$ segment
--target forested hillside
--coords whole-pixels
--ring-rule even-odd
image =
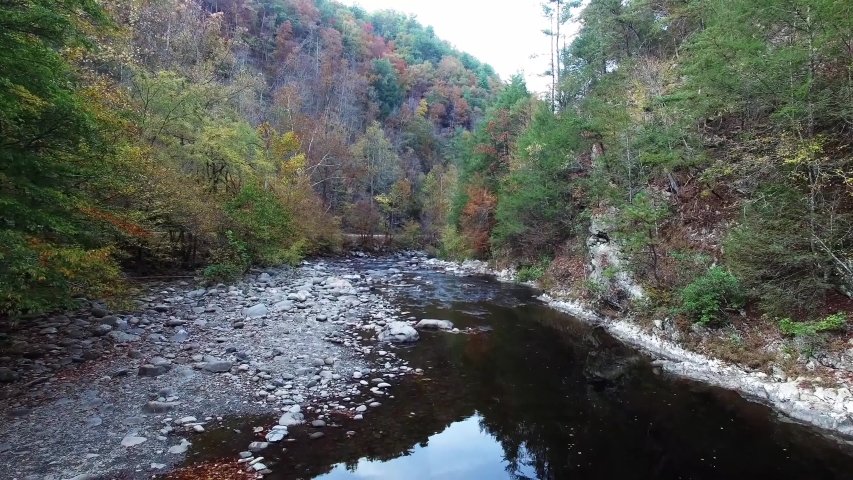
[[[547,3],[552,25],[578,21],[579,33],[556,53],[553,94],[544,100],[531,97],[518,78],[502,94],[472,135],[464,135],[466,147],[458,159],[461,183],[452,213],[453,227],[443,240],[448,256],[490,258],[519,265],[520,280],[539,279],[547,286],[569,286],[574,293],[620,309],[633,305],[645,318],[680,319],[709,326],[721,325],[745,315],[792,335],[811,335],[841,327],[853,288],[853,176],[851,150],[853,114],[853,3],[840,1],[724,0],[591,0],[583,7],[558,0]],[[608,263],[605,256],[595,272],[585,265],[602,244],[618,247],[620,262]],[[628,276],[641,284],[644,295],[633,298],[620,286]]]
[[[343,233],[393,235],[399,245],[428,249],[449,259],[481,258],[519,267],[519,276],[619,309],[637,308],[648,318],[680,319],[685,324],[721,325],[735,319],[760,319],[787,334],[812,334],[841,327],[853,288],[853,178],[850,150],[853,120],[853,5],[843,1],[721,0],[590,0],[587,4],[554,0],[545,3],[543,25],[551,41],[550,90],[545,96],[531,94],[520,75],[503,84],[488,65],[454,49],[412,18],[393,12],[370,12],[324,0],[95,2],[88,0],[29,0],[4,4],[0,17],[0,201],[2,206],[0,311],[29,312],[61,305],[77,294],[103,298],[120,293],[122,275],[196,269],[212,282],[239,275],[251,265],[293,263],[307,255],[337,250]],[[564,38],[572,23],[580,29],[573,38]]]
[[[491,68],[436,37],[433,30],[398,12],[368,12],[326,0],[218,1],[153,0],[140,2],[77,0],[23,0],[0,5],[0,268],[0,313],[32,312],[67,305],[76,294],[102,299],[121,295],[123,271],[145,276],[186,269],[201,269],[210,283],[239,275],[252,264],[294,263],[306,255],[339,249],[342,229],[360,234],[403,232],[402,239],[412,245],[424,238],[436,241],[445,221],[454,169],[446,167],[452,136],[477,124],[502,84]]]

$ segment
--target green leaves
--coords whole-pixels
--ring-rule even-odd
[[[699,323],[705,325],[720,320],[723,309],[734,308],[740,308],[744,305],[745,297],[743,290],[737,278],[721,267],[716,266],[710,268],[707,272],[685,287],[681,292],[682,310],[688,314]]]
[[[371,84],[375,93],[375,99],[380,108],[380,115],[382,119],[386,118],[402,104],[404,92],[400,85],[397,72],[389,60],[383,58],[374,60],[372,66],[372,73],[373,77]]]

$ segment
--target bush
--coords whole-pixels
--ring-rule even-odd
[[[541,279],[545,274],[550,264],[550,259],[542,259],[537,264],[520,267],[516,275],[516,281],[520,282],[537,281]]]
[[[724,308],[741,308],[744,304],[745,300],[740,283],[736,277],[721,267],[711,267],[707,272],[685,287],[681,292],[682,311],[694,318],[699,323],[705,325],[716,321]]]
[[[439,250],[439,256],[443,259],[460,261],[471,257],[473,253],[466,240],[453,226],[447,226],[444,230],[441,238],[441,242]]]
[[[794,322],[789,318],[785,318],[780,321],[780,329],[784,334],[792,336],[812,336],[818,333],[840,330],[846,323],[847,319],[846,313],[842,312],[828,316],[822,320],[813,322]]]
[[[232,281],[237,279],[248,269],[251,264],[251,258],[246,243],[238,239],[234,233],[230,230],[225,233],[226,240],[222,246],[213,250],[211,256],[211,264],[204,270],[203,274],[207,283],[215,283]]]
[[[406,248],[417,248],[422,245],[421,238],[421,225],[417,222],[409,220],[404,226],[401,233],[397,236],[397,240],[401,247]]]

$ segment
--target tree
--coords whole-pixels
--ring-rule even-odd
[[[404,93],[401,87],[396,69],[387,58],[373,60],[372,69],[372,78],[371,85],[373,89],[375,98],[380,108],[380,118],[385,119],[398,108],[402,104]]]

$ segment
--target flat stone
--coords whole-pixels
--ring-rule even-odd
[[[326,426],[326,422],[318,419],[319,420],[316,420],[312,421],[311,425],[316,428],[321,428]]]
[[[156,377],[165,374],[171,370],[171,365],[158,365],[146,364],[139,367],[138,372],[138,376],[143,377]]]
[[[315,440],[324,437],[324,433],[322,432],[315,432],[309,435],[310,439]]]
[[[265,449],[269,446],[269,442],[264,442],[254,441],[256,442],[251,442],[248,447],[250,452],[256,452],[254,453],[261,451]]]
[[[204,371],[212,373],[226,373],[230,371],[233,365],[230,361],[219,360],[217,361],[207,362],[202,368]]]
[[[179,402],[171,402],[149,401],[142,408],[143,412],[148,413],[165,413],[173,409],[181,403]]]
[[[12,417],[18,418],[28,416],[32,411],[32,409],[27,407],[18,407],[13,409],[12,409],[9,414]]]
[[[447,320],[427,319],[423,319],[416,324],[416,328],[424,329],[429,330],[451,330],[455,327],[452,322]]]
[[[122,420],[122,423],[127,426],[132,426],[141,424],[145,422],[146,418],[147,417],[141,416],[134,416],[132,417],[128,417]]]
[[[267,441],[273,443],[278,442],[284,439],[288,435],[288,431],[286,427],[280,425],[273,428],[265,437]]]
[[[266,315],[268,312],[268,307],[264,304],[260,303],[248,308],[243,309],[243,316],[248,317],[258,317]]]
[[[139,445],[147,441],[146,437],[137,436],[133,435],[128,435],[121,440],[121,445],[127,447],[131,447]]]
[[[188,450],[188,446],[192,444],[186,440],[182,440],[179,444],[172,446],[168,449],[168,453],[173,454],[182,454]]]
[[[96,408],[102,405],[103,404],[103,400],[97,398],[93,398],[93,399],[84,400],[82,403],[81,408],[84,410],[88,410]]]
[[[88,418],[85,420],[85,424],[89,427],[96,427],[101,425],[102,421],[101,417],[97,416],[93,416],[93,417]]]

